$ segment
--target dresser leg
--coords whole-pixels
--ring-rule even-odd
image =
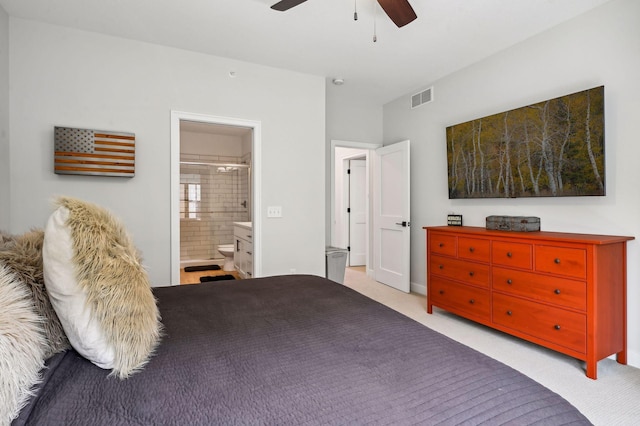
[[[428,314],[432,314],[433,310],[432,308],[432,304],[429,304],[428,302],[427,307],[427,312]]]
[[[597,361],[587,361],[586,374],[586,376],[594,380],[598,379],[597,378]]]
[[[625,365],[627,365],[627,353],[626,349],[616,354],[616,359],[618,363]]]

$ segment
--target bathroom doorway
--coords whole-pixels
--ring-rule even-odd
[[[223,275],[239,278],[233,267],[233,259],[235,243],[234,232],[235,224],[255,225],[256,197],[256,151],[259,146],[259,123],[184,113],[172,112],[172,285],[184,283],[186,275],[193,280],[193,274],[185,274],[184,267],[216,267],[203,271],[204,275],[218,277]],[[259,233],[254,225],[253,255],[254,277],[259,271]]]
[[[251,222],[251,149],[253,134],[252,128],[187,121],[182,121],[180,129],[180,258],[181,275],[184,268],[209,266],[203,273],[207,276],[221,277],[230,275],[237,279],[238,275],[234,268],[234,224]],[[181,278],[181,284],[191,283],[192,278]]]

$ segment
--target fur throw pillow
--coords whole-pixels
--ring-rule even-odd
[[[145,365],[159,342],[161,326],[159,314],[146,272],[141,264],[140,256],[124,227],[112,214],[97,205],[68,197],[60,197],[57,201],[58,207],[50,217],[45,230],[43,253],[45,283],[53,304],[71,344],[79,353],[101,368],[112,369],[112,374],[124,379]]]
[[[40,381],[39,371],[43,368],[46,343],[42,329],[42,320],[35,310],[28,290],[13,273],[0,263],[0,425],[8,424],[18,416],[20,410],[26,403],[31,395],[32,387]]]
[[[43,230],[33,230],[22,235],[11,237],[4,233],[4,244],[0,243],[0,264],[4,264],[26,287],[30,291],[36,311],[43,319],[43,327],[47,345],[45,351],[45,359],[70,347],[68,340],[58,317],[52,306],[44,283],[42,259],[42,251],[44,236]]]
[[[0,231],[0,249],[1,249],[6,245],[10,244],[13,240],[13,236],[2,231]]]

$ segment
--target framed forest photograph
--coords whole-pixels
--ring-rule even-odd
[[[446,131],[448,171],[449,199],[479,198],[552,197],[575,196],[605,196],[604,86],[594,88],[448,127]]]

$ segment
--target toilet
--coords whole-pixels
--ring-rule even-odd
[[[217,249],[219,253],[225,257],[223,268],[224,271],[235,271],[234,260],[234,244],[227,244],[225,245],[219,245]]]

